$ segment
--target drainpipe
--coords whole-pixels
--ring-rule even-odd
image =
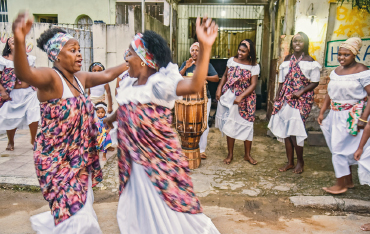
[[[173,39],[172,41],[173,35],[173,7],[171,2],[170,5],[170,49],[172,53],[173,45],[172,45],[173,43]]]
[[[141,6],[142,10],[142,32],[146,31],[145,30],[145,0],[142,0],[142,8]]]

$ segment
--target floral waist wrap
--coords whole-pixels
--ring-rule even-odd
[[[364,110],[366,106],[367,98],[367,96],[365,99],[361,100],[354,104],[344,103],[338,103],[331,101],[331,110],[335,111],[339,111],[350,110],[349,112],[349,116],[347,120],[347,130],[349,134],[354,135],[354,136],[358,134],[358,130],[357,125],[358,125],[358,121]]]
[[[88,188],[88,178],[90,173],[93,187],[102,180],[102,173],[99,162],[99,157],[96,147],[96,138],[97,130],[93,116],[94,112],[92,102],[81,94],[79,97],[63,99],[56,99],[41,103],[42,123],[40,131],[37,136],[34,153],[34,161],[37,175],[44,198],[48,201],[56,225],[76,214],[84,205],[86,201]]]
[[[150,179],[159,195],[170,208],[178,212],[189,213],[193,214],[203,212],[200,203],[193,190],[193,185],[190,176],[186,173],[189,171],[188,166],[188,162],[182,152],[180,144],[176,134],[171,127],[172,117],[171,109],[155,104],[137,104],[130,103],[120,106],[117,111],[118,131],[118,162],[119,168],[120,186],[119,190],[121,195],[128,181],[131,171],[131,164],[134,162],[143,166]]]

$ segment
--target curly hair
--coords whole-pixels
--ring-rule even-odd
[[[44,48],[44,45],[56,34],[60,32],[62,33],[66,33],[66,31],[60,28],[56,27],[55,27],[44,31],[37,40],[37,47],[41,49],[42,51],[46,52]]]
[[[148,30],[143,33],[143,38],[141,39],[145,42],[145,46],[149,52],[153,54],[155,62],[157,63],[159,68],[168,66],[168,63],[172,62],[172,58],[171,51],[167,44],[166,40],[159,35],[153,31]]]
[[[250,57],[249,58],[251,62],[251,66],[252,64],[253,66],[257,64],[256,52],[256,48],[254,42],[249,39],[246,39],[242,40],[238,46],[238,50],[240,46],[244,46],[248,48],[246,44],[244,43],[243,42],[243,41],[247,41],[250,45],[249,54]],[[237,54],[233,57],[237,58],[238,56],[238,54]]]
[[[305,55],[309,55],[309,40],[308,36],[305,33],[301,32],[296,33],[298,34],[302,37],[304,42],[304,46],[303,51]],[[291,38],[290,47],[290,54],[293,54],[294,50],[293,47],[293,43],[294,35],[292,39]]]

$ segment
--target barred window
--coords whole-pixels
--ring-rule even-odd
[[[0,22],[8,22],[8,13],[7,4],[7,0],[0,0]]]

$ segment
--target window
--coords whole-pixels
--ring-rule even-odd
[[[0,0],[0,22],[8,22],[8,15],[7,4],[7,0]]]
[[[36,14],[34,15],[35,21],[35,22],[44,23],[52,23],[54,24],[58,23],[58,16],[56,15],[51,15],[53,14],[48,15],[40,14]]]

